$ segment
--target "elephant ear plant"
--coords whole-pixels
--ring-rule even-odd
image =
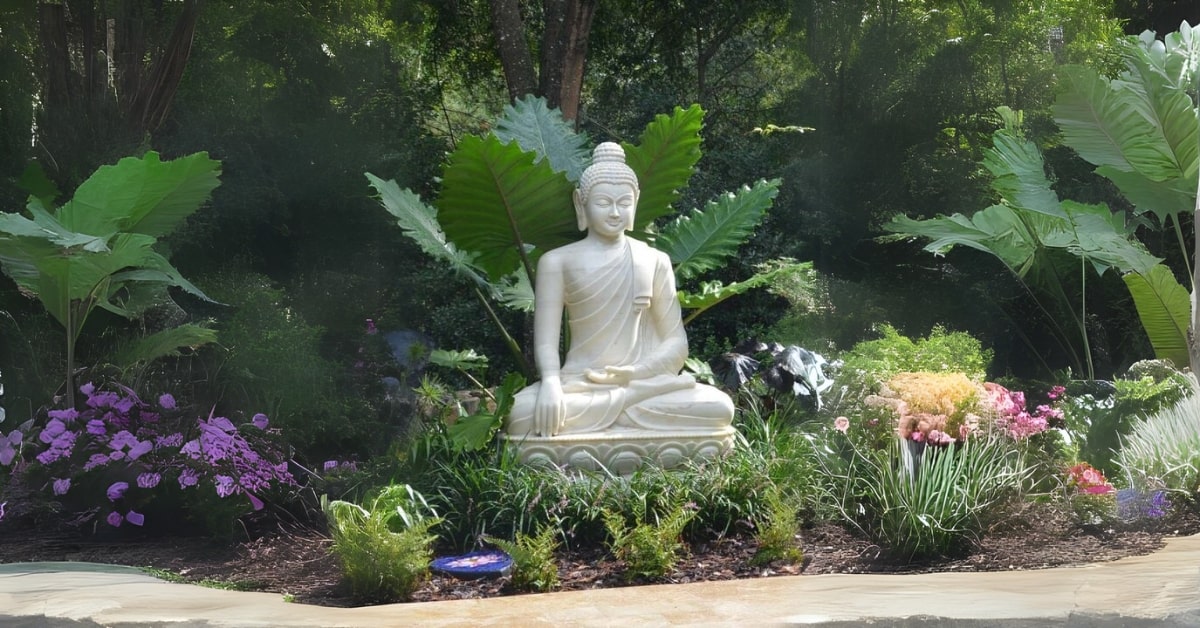
[[[444,164],[441,193],[433,206],[427,205],[414,193],[368,173],[367,178],[403,231],[426,252],[471,280],[480,298],[527,377],[534,375],[513,337],[504,329],[489,302],[527,311],[532,309],[536,259],[545,252],[580,238],[570,196],[590,156],[589,139],[563,120],[559,112],[548,108],[544,99],[528,97],[509,106],[487,135],[465,137]],[[750,236],[777,195],[779,182],[762,180],[709,202],[705,207],[680,214],[673,207],[699,160],[703,111],[697,104],[685,109],[677,107],[671,115],[660,114],[645,129],[638,144],[623,143],[628,165],[637,173],[641,190],[633,234],[667,253],[683,283],[719,266]],[[734,295],[765,283],[783,268],[777,268],[729,285],[709,281],[698,295],[680,294],[681,306],[697,314]],[[675,215],[658,229],[655,222]]]
[[[163,255],[153,249],[159,237],[167,235],[202,205],[219,184],[220,164],[202,152],[171,161],[162,161],[157,153],[151,151],[143,157],[126,157],[116,164],[101,167],[77,188],[72,199],[59,207],[52,204],[58,193],[43,176],[26,207],[27,215],[0,212],[0,266],[25,294],[37,297],[54,319],[65,328],[67,365],[66,390],[73,406],[76,343],[90,314],[98,307],[128,318],[136,318],[153,299],[170,285],[207,300],[206,296],[177,272]],[[213,339],[210,331],[188,326],[187,333],[166,329],[174,343],[201,344]],[[158,352],[168,352],[180,345],[149,339]]]

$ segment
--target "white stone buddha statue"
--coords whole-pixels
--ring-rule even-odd
[[[623,149],[616,143],[602,143],[594,150],[593,163],[583,173],[573,197],[579,228],[588,232],[582,240],[544,253],[537,266],[534,325],[535,360],[542,380],[519,392],[505,427],[509,440],[525,448],[526,458],[576,465],[591,458],[606,466],[618,459],[625,471],[646,456],[671,465],[686,457],[719,453],[732,443],[733,404],[728,395],[681,372],[688,351],[682,322],[671,262],[666,254],[624,234],[633,227],[639,192],[636,175],[626,164]],[[564,308],[569,324],[569,347],[564,361],[558,357]]]

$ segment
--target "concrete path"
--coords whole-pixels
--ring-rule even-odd
[[[749,626],[799,624],[834,626],[1031,626],[1200,626],[1200,535],[1167,540],[1167,547],[1154,554],[1081,567],[1018,572],[947,573],[912,575],[819,575],[580,591],[463,601],[387,605],[349,609],[328,608],[288,603],[279,594],[235,592],[161,581],[132,568],[80,563],[24,563],[0,565],[0,626],[5,627],[202,627],[515,626]]]

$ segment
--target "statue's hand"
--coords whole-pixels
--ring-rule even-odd
[[[607,366],[602,370],[598,370],[590,369],[586,371],[586,377],[594,383],[621,386],[627,386],[632,380],[636,378],[636,367],[632,366]]]
[[[557,378],[544,378],[541,383],[534,410],[534,433],[539,436],[555,436],[562,427],[565,413],[561,383]]]

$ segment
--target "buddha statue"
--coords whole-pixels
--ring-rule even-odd
[[[619,144],[608,142],[595,147],[592,164],[584,171],[573,197],[579,229],[587,232],[583,239],[545,253],[537,263],[533,348],[541,380],[518,393],[505,427],[508,439],[522,449],[523,458],[576,466],[616,466],[624,473],[648,457],[668,466],[689,457],[715,455],[731,446],[733,405],[728,395],[681,372],[688,351],[670,258],[666,254],[626,235],[633,225],[640,185]],[[564,361],[559,354],[564,309],[568,320],[569,344]]]

